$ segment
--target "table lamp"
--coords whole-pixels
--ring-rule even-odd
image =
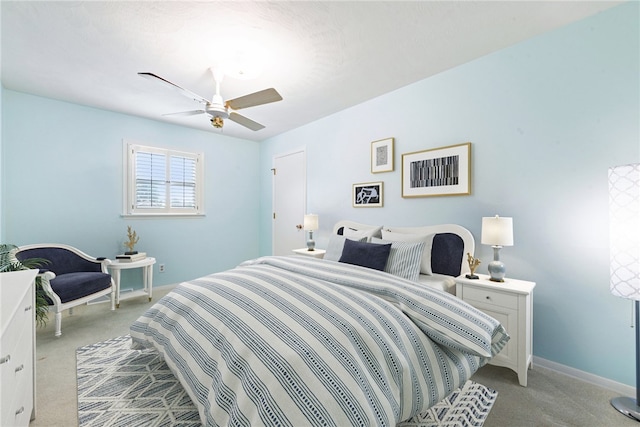
[[[303,226],[304,230],[309,231],[309,237],[307,241],[307,245],[308,251],[315,251],[315,242],[313,239],[313,231],[317,230],[319,224],[318,219],[318,215],[314,214],[306,214],[304,217],[304,222]]]
[[[613,295],[635,301],[636,366],[636,397],[617,397],[611,400],[612,407],[628,417],[640,422],[640,250],[640,164],[631,164],[610,168],[608,173],[609,181],[609,216],[610,238],[610,290]]]
[[[504,279],[506,270],[504,265],[499,258],[499,251],[504,246],[513,246],[513,233],[512,218],[504,217],[500,217],[497,215],[494,217],[482,217],[482,225],[481,244],[492,245],[494,253],[493,261],[488,264],[488,268],[490,275],[490,280],[497,282],[504,282]]]

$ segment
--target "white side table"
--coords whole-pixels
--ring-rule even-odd
[[[120,302],[120,271],[126,269],[143,268],[143,289],[129,293],[124,299],[126,299],[143,295],[148,295],[149,301],[152,300],[153,265],[156,263],[156,259],[152,257],[148,257],[133,262],[116,260],[111,262],[108,266],[112,273],[116,287],[115,303],[117,308],[119,308]]]
[[[517,372],[520,385],[526,387],[527,383],[527,372],[532,366],[533,344],[532,340],[533,290],[537,283],[527,281],[505,278],[505,282],[494,282],[490,280],[488,275],[478,275],[480,279],[469,279],[462,275],[455,279],[456,283],[456,296],[496,319],[504,326],[511,338],[503,350],[488,363],[509,368]]]
[[[299,249],[294,249],[293,252],[297,255],[307,256],[317,258],[323,258],[326,252],[326,250],[322,249],[315,249],[314,251],[310,251],[306,248],[303,248]]]

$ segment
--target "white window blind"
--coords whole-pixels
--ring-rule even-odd
[[[195,215],[203,213],[202,195],[203,191],[202,175],[203,165],[203,155],[199,153],[189,153],[132,144],[127,144],[128,175],[127,180],[127,214],[135,215],[139,214],[148,215]]]

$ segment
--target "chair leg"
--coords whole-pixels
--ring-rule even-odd
[[[55,317],[55,336],[57,337],[61,336],[61,325],[62,313],[60,312],[56,312]]]
[[[111,298],[111,310],[114,311],[116,307],[115,300],[115,291],[110,294]]]

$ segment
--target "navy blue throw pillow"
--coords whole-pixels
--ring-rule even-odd
[[[378,244],[354,241],[346,238],[342,254],[339,260],[339,262],[352,264],[382,271],[385,267],[391,250],[391,244]]]

